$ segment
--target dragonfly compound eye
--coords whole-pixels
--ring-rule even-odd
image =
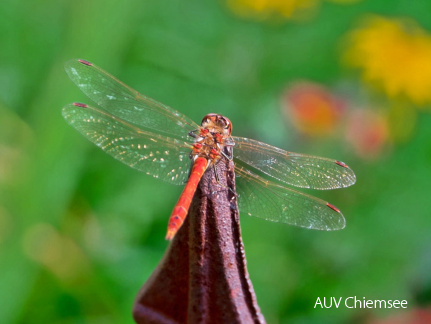
[[[223,116],[219,116],[219,121],[222,126],[226,131],[227,129],[229,134],[230,134],[232,130],[232,125],[229,119]]]
[[[217,115],[213,113],[212,113],[205,115],[201,122],[201,125],[204,126],[206,124],[210,123],[210,122],[215,120],[217,119]]]

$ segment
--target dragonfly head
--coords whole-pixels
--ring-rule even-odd
[[[206,129],[207,129],[211,132],[217,132],[221,134],[225,137],[231,136],[230,135],[232,131],[232,124],[228,118],[218,114],[210,113],[212,114],[207,114],[203,119],[201,123],[201,126]]]

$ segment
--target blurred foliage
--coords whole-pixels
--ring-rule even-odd
[[[431,2],[398,0],[328,1],[249,1],[243,0],[195,1],[103,1],[3,0],[0,4],[0,249],[0,323],[132,323],[131,310],[137,292],[161,259],[167,244],[164,238],[168,217],[181,189],[157,181],[122,165],[91,145],[61,118],[61,107],[73,101],[87,101],[64,73],[62,64],[70,58],[82,58],[92,61],[137,90],[179,110],[199,122],[209,111],[224,114],[233,122],[235,135],[255,138],[288,150],[345,160],[355,171],[358,181],[352,188],[327,192],[310,192],[337,205],[346,216],[347,228],[338,232],[309,231],[246,217],[242,217],[242,229],[250,273],[262,311],[269,323],[331,323],[360,322],[404,314],[401,310],[313,309],[317,297],[365,297],[369,299],[408,299],[410,310],[430,306],[431,268],[430,210],[431,146],[430,84]]]

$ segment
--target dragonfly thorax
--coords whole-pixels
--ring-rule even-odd
[[[228,118],[215,114],[208,114],[203,119],[201,125],[199,136],[196,137],[192,154],[193,159],[200,157],[202,157],[214,163],[220,158],[223,149],[231,134],[232,126]]]

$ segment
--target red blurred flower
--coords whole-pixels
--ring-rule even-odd
[[[386,117],[372,110],[358,110],[352,112],[349,116],[346,127],[346,136],[347,142],[351,144],[353,149],[357,155],[363,158],[375,158],[379,156],[388,141],[389,132]]]
[[[346,104],[342,99],[332,94],[329,90],[322,86],[312,83],[306,82],[302,82],[292,85],[284,94],[282,100],[282,108],[294,126],[301,132],[307,135],[314,136],[318,136],[331,134],[336,128],[345,110]]]
[[[431,308],[424,309],[418,308],[414,308],[413,310],[400,312],[398,314],[385,318],[386,319],[373,320],[368,323],[372,324],[426,324],[431,323]]]

